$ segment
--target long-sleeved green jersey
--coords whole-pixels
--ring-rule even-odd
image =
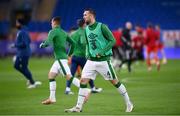
[[[75,44],[75,46],[73,47],[75,47],[72,55],[75,56],[85,57],[86,53],[85,54],[86,50],[86,42],[85,33],[85,29],[84,29],[80,27],[80,28],[77,29],[71,36],[71,37],[73,40]]]
[[[67,59],[66,46],[66,42],[69,42],[71,45],[71,51],[70,49],[69,54],[73,54],[72,53],[74,47],[74,43],[73,41],[64,30],[61,29],[60,26],[56,26],[56,27],[49,31],[47,39],[43,42],[42,47],[46,47],[50,45],[54,46],[53,47],[55,59]]]

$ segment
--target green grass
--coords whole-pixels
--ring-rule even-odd
[[[125,85],[134,104],[135,108],[132,113],[125,113],[125,107],[123,99],[118,93],[116,89],[107,81],[103,80],[103,78],[99,76],[97,77],[95,82],[96,86],[103,88],[103,92],[99,94],[92,94],[88,102],[84,107],[83,112],[77,115],[111,115],[128,114],[139,115],[146,114],[150,115],[157,114],[180,114],[180,60],[169,60],[167,64],[162,66],[160,72],[157,72],[154,66],[152,71],[150,72],[147,71],[145,63],[142,63],[138,65],[134,64],[132,73],[128,73],[127,70],[117,70],[117,74],[119,78]],[[65,79],[58,75],[57,82],[57,103],[52,105],[46,106],[41,104],[41,101],[45,99],[49,96],[49,85],[47,77],[48,72],[53,62],[53,58],[31,58],[29,68],[30,68],[35,79],[43,82],[42,86],[35,89],[28,90],[26,87],[26,81],[24,77],[18,72],[14,69],[11,58],[4,59],[0,59],[0,115],[4,114],[15,115],[21,114],[22,115],[38,115],[42,114],[49,115],[65,115],[64,109],[70,108],[76,104],[77,99],[77,95],[78,89],[72,85],[72,89],[75,93],[75,95],[70,95],[68,96],[64,94],[65,86]]]

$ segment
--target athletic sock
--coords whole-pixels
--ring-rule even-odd
[[[72,82],[75,86],[79,88],[80,87],[80,83],[79,78],[78,80],[75,76],[74,78],[71,79],[73,79]]]
[[[66,86],[66,91],[71,91],[71,88],[67,87]]]
[[[56,101],[55,93],[56,91],[56,83],[55,79],[50,79],[49,82],[50,96],[49,98],[53,101]]]
[[[81,109],[82,109],[83,105],[87,95],[88,95],[89,92],[88,91],[87,85],[83,85],[81,84],[79,89],[78,98],[77,104],[76,107],[77,107]]]
[[[130,102],[130,98],[129,97],[126,89],[124,85],[119,83],[119,81],[117,85],[116,83],[117,87],[116,85],[118,91],[123,97],[126,104]]]

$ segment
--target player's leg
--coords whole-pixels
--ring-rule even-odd
[[[96,68],[95,64],[96,65],[93,61],[90,61],[88,60],[85,65],[83,69],[80,83],[80,87],[79,90],[77,103],[75,107],[69,109],[65,109],[65,112],[81,112],[83,107],[83,105],[87,100],[90,94],[91,90],[87,88],[87,84],[89,81],[89,79],[95,79],[96,75],[95,66]]]
[[[100,93],[102,90],[102,88],[96,88],[93,80],[91,78],[89,81],[89,84],[91,88],[91,92],[94,93]],[[86,59],[85,57],[79,57],[78,62],[78,63],[81,67],[83,70],[84,65],[85,65],[87,60]]]
[[[113,54],[112,60],[113,58],[112,62],[113,60],[113,65],[114,67],[118,67],[120,64],[119,59],[119,55],[118,46],[115,46],[112,48]]]
[[[94,81],[95,80],[90,79],[89,82],[89,84],[91,88],[91,92],[94,93],[100,93],[103,89],[95,86]]]
[[[82,79],[81,77],[79,92],[78,93],[78,97],[76,106],[73,107],[69,109],[65,109],[65,112],[82,112],[83,104],[86,103],[90,95],[91,91],[91,90],[87,88],[87,84],[89,80],[88,78]]]
[[[73,83],[76,87],[80,87],[80,82],[78,78],[77,80],[77,78],[72,76],[70,69],[68,65],[68,61],[65,59],[63,60],[58,60],[58,61],[60,68],[61,73],[65,76],[66,76],[66,80],[67,80],[71,83],[69,84]]]
[[[76,73],[76,75],[79,79],[81,76],[81,67],[78,65]]]
[[[73,56],[71,59],[71,68],[70,68],[72,76],[74,77],[75,74],[78,66],[76,59],[77,58]],[[73,92],[71,92],[71,88],[70,90],[71,84],[72,82],[70,80],[66,80],[66,87],[65,94],[73,94]]]
[[[49,98],[43,101],[42,100],[42,104],[43,104],[47,105],[52,104],[56,102],[56,95],[55,97],[56,93],[56,83],[55,79],[59,72],[59,68],[60,68],[58,61],[56,60],[52,66],[50,70],[48,75],[49,83],[49,87],[50,93]]]
[[[165,64],[167,63],[167,60],[166,55],[164,50],[164,46],[163,43],[160,43],[159,48],[160,52],[162,56],[162,63]]]
[[[158,72],[160,69],[160,62],[158,56],[158,52],[157,48],[154,48],[153,52],[155,61],[157,68]]]
[[[30,71],[28,68],[28,64],[29,58],[28,56],[23,56],[21,62],[22,62],[21,66],[22,64],[22,71],[24,76],[29,80],[29,84],[28,87],[29,89],[33,88],[37,88],[35,87],[42,84],[41,83],[40,81],[34,81],[34,80]]]
[[[115,80],[110,80],[110,81],[117,89],[119,93],[123,96],[126,106],[126,112],[131,112],[132,111],[134,106],[133,106],[132,102],[131,102],[127,91],[125,86],[121,83],[120,83],[118,79],[113,79]]]
[[[126,52],[127,59],[128,71],[131,72],[131,63],[132,65],[131,58],[131,50],[128,49]]]
[[[144,61],[144,58],[143,49],[142,49],[138,52],[138,56],[140,61]]]
[[[152,70],[151,61],[150,55],[152,50],[150,49],[152,48],[147,47],[146,53],[147,51],[147,56],[146,63],[148,67],[148,71],[151,71]]]
[[[14,63],[14,68],[22,73],[22,70],[20,66],[21,64],[21,58],[18,56],[17,56]]]
[[[15,64],[14,65],[15,69],[16,69],[24,75],[31,85],[33,85],[35,83],[32,77],[32,75],[28,69],[27,64],[28,66],[28,57],[18,57],[20,56],[16,57]]]
[[[28,79],[24,74],[24,72],[23,68],[25,68],[24,60],[23,57],[17,56],[14,64],[14,68],[20,72]]]
[[[167,62],[167,60],[164,48],[163,47],[160,51],[162,55],[163,60],[162,61],[163,64],[166,64]]]
[[[103,76],[105,80],[109,80],[117,89],[119,93],[123,96],[126,106],[126,112],[131,112],[133,108],[133,105],[130,100],[129,96],[125,87],[122,83],[120,83],[117,77],[113,67],[111,63],[111,61],[104,61],[103,63],[102,61],[101,67],[100,65],[97,71]]]
[[[119,66],[121,68],[127,61],[127,48],[124,46],[122,46],[122,50],[124,51],[122,57],[123,55],[122,60],[122,61]]]

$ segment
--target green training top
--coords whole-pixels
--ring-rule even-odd
[[[115,43],[115,40],[111,32],[108,27],[104,24],[96,22],[94,24],[86,27],[86,32],[85,30],[86,35],[86,39],[88,44],[87,45],[87,56],[88,54],[87,58],[94,61],[101,61],[110,60],[110,56],[112,56],[112,48]],[[98,55],[99,53],[100,57],[95,56]]]
[[[71,55],[74,48],[74,43],[73,41],[64,30],[59,27],[61,26],[56,26],[56,27],[52,29],[49,31],[47,39],[44,41],[42,47],[46,47],[50,45],[54,46],[53,47],[55,59],[67,59],[66,46],[66,42],[69,42],[71,45],[71,50],[69,52],[70,56]]]
[[[73,56],[85,57],[85,56],[86,52],[85,54],[86,50],[86,42],[85,33],[85,29],[84,29],[80,27],[71,35],[71,37],[73,40],[75,44],[75,47],[73,52]]]

